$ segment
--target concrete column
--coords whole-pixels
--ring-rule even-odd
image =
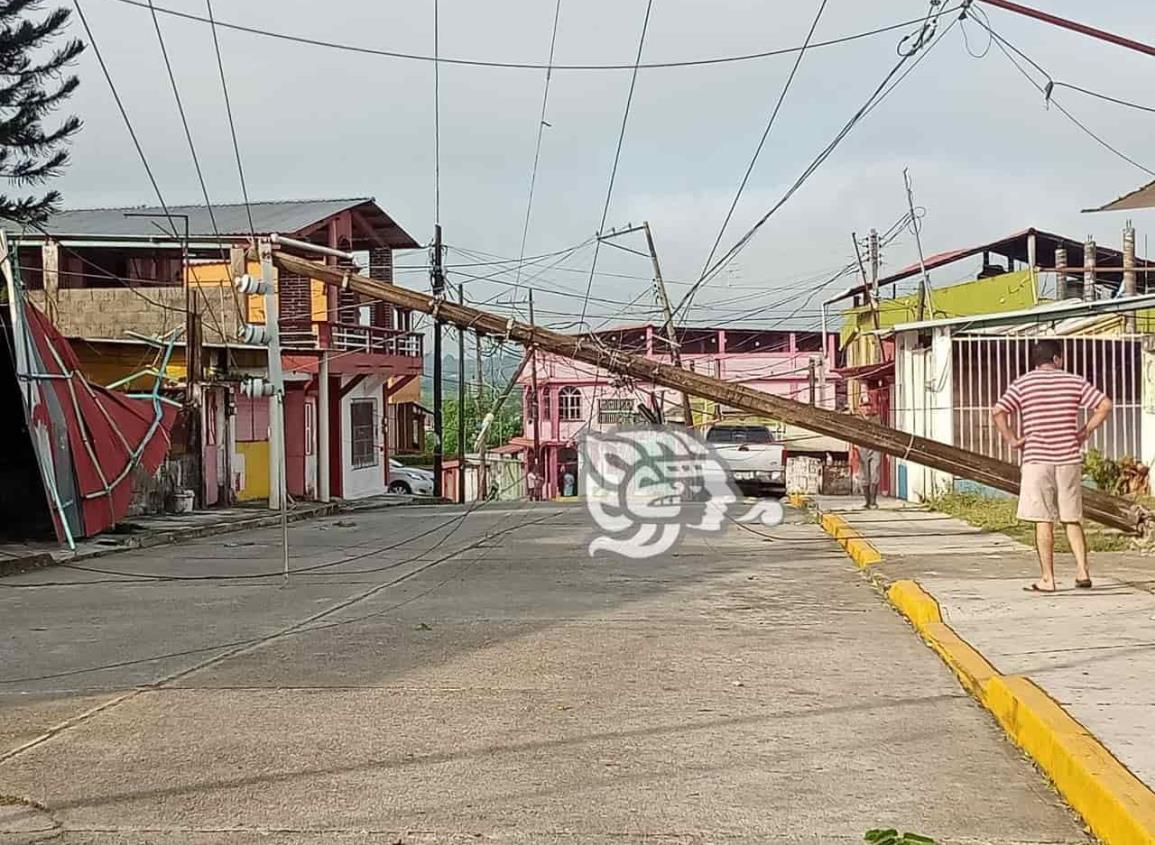
[[[1123,278],[1122,283],[1124,296],[1135,296],[1137,292],[1137,283],[1135,247],[1135,230],[1128,219],[1123,232]],[[1124,322],[1126,331],[1132,334],[1136,332],[1136,315],[1134,311],[1126,313]]]
[[[1096,278],[1097,248],[1094,240],[1088,236],[1084,248],[1084,278],[1083,297],[1084,301],[1093,301],[1096,297],[1095,284]]]
[[[1065,300],[1068,296],[1068,279],[1065,271],[1068,266],[1067,252],[1065,247],[1059,246],[1055,251],[1056,285],[1057,294],[1056,295],[1059,301]]]
[[[47,239],[42,247],[43,282],[45,294],[45,310],[49,320],[54,325],[58,325],[59,279],[59,245],[55,240]]]
[[[331,497],[330,482],[330,397],[329,354],[327,350],[322,350],[318,371],[318,410],[317,414],[318,484],[318,491],[320,502],[328,503]]]

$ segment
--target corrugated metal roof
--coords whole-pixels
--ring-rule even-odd
[[[1084,212],[1094,212],[1139,209],[1155,207],[1155,180],[1118,198],[1098,208],[1084,209]]]
[[[1042,323],[1058,323],[1071,320],[1085,321],[1089,317],[1100,318],[1107,315],[1155,307],[1155,293],[1135,296],[1092,301],[1070,300],[1048,303],[1030,309],[929,320],[895,325],[877,333],[887,335],[908,331],[918,331],[950,326],[960,326],[968,330],[1003,325],[1022,325],[1038,327]]]
[[[249,209],[252,214],[252,228],[259,235],[277,233],[287,235],[295,234],[333,215],[360,206],[369,206],[364,210],[374,226],[381,225],[383,231],[389,231],[388,240],[399,249],[418,245],[380,209],[372,198],[346,198],[342,199],[269,201],[251,203],[248,208],[243,204],[214,204],[212,218],[204,205],[169,206],[168,210],[174,217],[177,237],[183,236],[184,220],[176,215],[188,215],[190,235],[198,237],[214,236],[213,219],[221,236],[246,236],[250,234]],[[154,238],[168,234],[169,230],[163,207],[130,207],[65,210],[49,218],[42,228],[56,237],[141,237]],[[126,213],[159,215],[155,217],[125,216]]]

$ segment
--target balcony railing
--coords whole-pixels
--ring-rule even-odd
[[[282,320],[280,324],[280,338],[282,347],[288,349],[318,349],[325,348],[353,352],[361,352],[404,357],[421,358],[423,354],[423,337],[422,333],[353,324]]]

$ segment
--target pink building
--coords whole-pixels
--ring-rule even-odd
[[[544,497],[563,495],[563,478],[568,468],[577,479],[579,436],[589,431],[602,431],[617,425],[646,422],[648,417],[679,423],[684,422],[681,393],[647,383],[630,382],[594,366],[540,352],[536,359],[537,398],[532,395],[533,368],[527,366],[518,380],[524,391],[524,430],[511,442],[528,450],[527,467],[531,468],[536,426],[540,442]],[[838,407],[841,383],[827,368],[837,361],[837,334],[827,333],[825,347],[821,331],[780,329],[765,330],[709,328],[686,328],[678,330],[683,366],[759,390],[828,408]],[[670,363],[669,345],[660,326],[644,325],[618,328],[593,334],[597,343]],[[695,425],[704,425],[719,419],[747,415],[731,408],[696,398],[691,399]],[[815,440],[813,451],[822,452],[839,446]]]

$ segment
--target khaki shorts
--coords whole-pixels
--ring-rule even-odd
[[[1028,463],[1021,466],[1021,487],[1017,512],[1017,517],[1021,520],[1033,522],[1053,522],[1072,523],[1081,522],[1083,515],[1083,492],[1082,482],[1083,468],[1081,463],[1057,465],[1034,463]]]

